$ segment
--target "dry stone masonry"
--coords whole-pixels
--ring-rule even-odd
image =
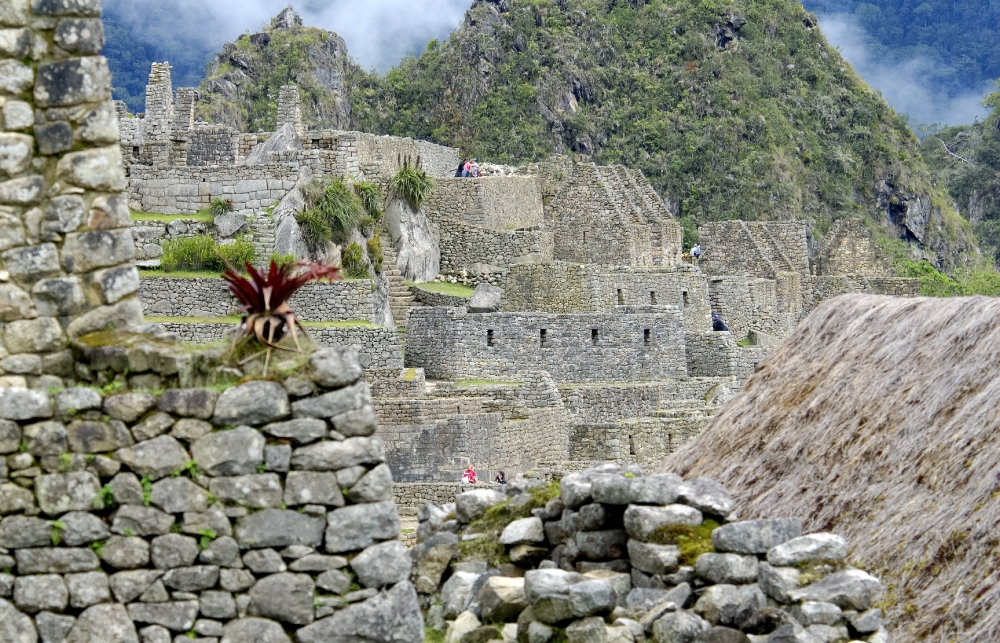
[[[876,602],[882,590],[880,580],[848,563],[848,542],[834,533],[803,534],[800,520],[794,517],[741,521],[733,514],[733,501],[724,487],[704,477],[685,481],[670,472],[644,476],[639,468],[604,463],[550,482],[540,477],[514,479],[505,490],[479,489],[462,493],[450,504],[426,504],[420,513],[413,580],[428,610],[427,625],[444,633],[446,643],[471,643],[498,640],[537,643],[565,640],[569,643],[797,643],[830,643],[849,640],[883,643],[889,640]],[[477,553],[479,543],[491,548],[496,558],[490,562]]]
[[[0,3],[0,20],[6,45],[0,48],[0,107],[3,127],[0,131],[0,322],[4,340],[0,350],[0,382],[7,385],[54,387],[73,374],[73,358],[67,350],[67,340],[108,326],[142,322],[141,305],[134,296],[140,285],[133,259],[136,250],[129,230],[128,183],[121,162],[117,114],[111,99],[111,76],[106,59],[98,55],[104,44],[99,2],[92,0],[6,0]]]
[[[65,388],[53,394],[22,388],[0,388],[0,570],[0,640],[6,642],[155,643],[192,638],[205,642],[319,643],[353,636],[381,642],[418,643],[423,640],[423,620],[410,576],[411,558],[400,539],[400,519],[392,497],[393,480],[376,427],[375,410],[356,350],[328,348],[311,356],[308,379],[246,382],[220,392],[202,388],[166,390],[159,395],[135,392],[104,396],[93,388]]]

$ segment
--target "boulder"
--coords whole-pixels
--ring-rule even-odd
[[[480,620],[470,611],[463,611],[449,626],[445,636],[445,643],[461,643],[462,638],[467,634],[477,629],[481,626]]]
[[[53,402],[50,396],[44,392],[31,390],[19,387],[10,387],[8,388],[0,388],[0,419],[15,420],[21,421],[35,419],[50,418],[53,414]]]
[[[284,501],[286,505],[290,507],[308,504],[317,504],[330,505],[339,507],[345,504],[344,495],[334,472],[292,471],[287,474],[285,481]]]
[[[119,604],[100,604],[89,607],[79,615],[66,637],[64,643],[140,643],[135,628],[124,606]]]
[[[306,625],[314,621],[314,608],[313,604],[314,582],[308,574],[278,573],[266,576],[258,581],[249,592],[250,602],[248,609],[249,614],[298,625]]]
[[[624,521],[625,527],[631,537],[645,542],[658,528],[666,526],[697,526],[703,523],[703,515],[699,510],[685,505],[674,504],[661,507],[630,505],[624,515]]]
[[[693,611],[713,625],[730,625],[738,627],[752,619],[758,611],[766,607],[767,603],[764,595],[756,585],[740,586],[725,584],[709,586],[694,605]]]
[[[0,597],[0,641],[12,643],[37,643],[38,639],[37,632],[31,618],[21,612],[11,603]]]
[[[195,389],[169,389],[163,392],[157,403],[158,409],[162,412],[185,418],[191,418],[206,420],[212,416],[219,395],[210,389],[197,388]],[[121,418],[128,423],[132,420]]]
[[[126,505],[119,508],[114,515],[111,531],[121,535],[146,536],[167,534],[176,520],[173,515],[165,513],[154,508],[134,505]]]
[[[174,514],[189,512],[205,512],[207,508],[207,494],[205,490],[186,477],[174,477],[161,480],[152,485],[150,498],[153,504],[167,513]]]
[[[623,530],[586,531],[578,531],[574,537],[575,545],[582,557],[593,561],[604,561],[626,557],[627,553],[628,534]]]
[[[152,584],[162,577],[164,571],[142,570],[120,571],[109,578],[109,586],[117,602],[125,604],[134,601],[150,588]]]
[[[834,604],[816,601],[805,601],[800,604],[793,605],[789,612],[796,620],[805,627],[816,624],[832,625],[840,621],[843,616],[842,610]],[[870,610],[861,614],[877,613],[881,624],[881,615],[880,610]],[[865,630],[864,633],[871,633],[878,629],[877,625],[872,629]],[[851,620],[861,615],[855,614]]]
[[[390,198],[383,213],[383,221],[389,231],[389,240],[396,250],[396,263],[398,269],[405,279],[418,283],[433,281],[440,271],[440,232],[437,224],[420,211],[414,211],[405,200],[398,198]]]
[[[109,417],[129,423],[133,423],[150,410],[157,406],[157,398],[147,393],[126,393],[106,398],[103,403],[103,410]],[[164,397],[170,392],[166,391]]]
[[[520,544],[539,543],[545,541],[545,535],[542,521],[536,517],[531,517],[512,521],[503,531],[498,542],[503,545],[511,546]]]
[[[38,476],[35,481],[35,489],[39,507],[43,513],[53,516],[68,512],[94,509],[95,501],[101,502],[98,497],[101,490],[100,480],[92,473],[84,471],[65,474],[54,474]]]
[[[113,536],[106,541],[101,550],[100,559],[115,569],[124,570],[138,569],[148,564],[150,559],[150,547],[146,541],[138,537],[131,537]]]
[[[68,590],[61,576],[53,574],[25,576],[16,577],[14,585],[14,603],[21,611],[33,614],[46,610],[61,613],[67,606],[69,598]]]
[[[698,643],[751,643],[749,637],[739,630],[720,626],[715,626],[707,630],[700,633],[695,640]]]
[[[740,554],[763,554],[775,547],[801,536],[801,521],[797,518],[780,518],[755,520],[731,523],[721,526],[712,532],[713,547],[719,552],[728,552]]]
[[[260,618],[242,618],[225,624],[223,637],[219,643],[292,643],[290,639],[280,624],[272,620]]]
[[[767,562],[775,566],[789,566],[811,561],[839,562],[847,557],[847,545],[845,539],[840,536],[829,533],[816,533],[798,537],[770,549],[767,553]]]
[[[465,609],[468,602],[469,594],[480,575],[476,573],[457,571],[441,586],[440,598],[444,609],[444,618],[453,619],[459,616]]]
[[[257,467],[264,462],[263,453],[266,441],[261,433],[247,426],[241,426],[231,430],[212,433],[200,438],[193,443],[191,449],[193,459],[198,463],[200,470],[212,476],[227,476],[257,473]]]
[[[328,427],[326,422],[320,419],[310,418],[302,418],[269,424],[261,428],[263,432],[277,438],[290,439],[295,445],[304,445],[326,437],[328,433]]]
[[[568,591],[570,606],[573,616],[578,617],[585,617],[593,615],[610,613],[617,605],[618,599],[617,594],[611,583],[605,580],[587,580],[583,582],[571,585]]]
[[[810,600],[832,603],[844,609],[863,611],[870,609],[873,601],[881,588],[879,580],[863,571],[856,569],[850,569],[835,573],[805,587],[789,592],[789,597],[794,601]]]
[[[130,619],[135,622],[156,625],[160,625],[176,632],[186,632],[193,627],[199,611],[199,605],[197,600],[156,603],[132,603],[126,606]]]
[[[499,576],[495,576],[486,579],[478,594],[478,600],[481,610],[482,620],[490,622],[503,622],[514,617],[528,606],[524,589],[525,582],[524,578],[510,578]]]
[[[197,592],[215,587],[220,579],[220,569],[216,566],[201,565],[190,567],[182,567],[169,570],[163,575],[163,582],[166,587],[182,592]]]
[[[397,540],[392,540],[367,547],[350,561],[351,567],[357,575],[362,586],[377,589],[406,580],[410,575],[412,563],[409,553],[403,543]]]
[[[278,475],[273,473],[214,478],[209,482],[209,491],[224,503],[253,508],[268,508],[277,507],[281,504],[283,496],[281,481]]]
[[[425,594],[431,594],[437,591],[444,573],[453,559],[458,555],[458,539],[455,534],[447,532],[441,532],[434,535],[410,550],[410,554],[413,561],[413,577],[417,592]]]
[[[136,474],[140,476],[147,476],[154,480],[160,479],[172,474],[176,470],[183,468],[190,459],[189,455],[182,445],[174,438],[169,436],[160,436],[152,440],[141,442],[133,446],[121,449],[115,452],[115,458],[127,466]]]
[[[73,616],[61,615],[50,612],[41,612],[35,618],[36,624],[42,643],[48,643],[53,642],[64,643],[66,636],[73,627],[76,620]]]
[[[245,166],[265,165],[272,162],[272,154],[287,152],[299,151],[303,149],[301,141],[293,123],[285,123],[265,141],[256,145],[238,165]]]
[[[292,469],[318,471],[336,471],[359,465],[377,465],[385,461],[385,446],[378,436],[370,437],[354,437],[339,441],[326,441],[295,449],[292,454],[291,465]]]
[[[179,534],[166,534],[152,539],[150,553],[152,564],[158,569],[165,570],[193,565],[199,554],[198,542],[192,537]]]
[[[789,603],[793,601],[791,593],[799,587],[799,570],[794,567],[774,567],[766,562],[759,562],[758,567],[758,574],[757,583],[765,594],[779,603]]]
[[[592,617],[584,618],[569,625],[566,629],[566,635],[568,643],[606,643],[607,637],[606,627],[604,621],[601,617],[594,616]]]
[[[699,635],[711,628],[711,624],[691,612],[680,611],[667,614],[653,624],[652,630],[654,640],[658,643],[695,643]]]
[[[218,398],[212,420],[217,426],[230,425],[262,425],[282,419],[290,414],[291,408],[287,392],[281,385],[275,382],[256,380],[227,389]]]
[[[263,511],[240,518],[235,529],[235,536],[242,549],[258,549],[272,547],[285,547],[293,545],[304,545],[318,548],[323,542],[324,519],[295,511],[276,509],[268,509]]]
[[[320,386],[327,388],[341,388],[357,382],[363,376],[360,354],[356,346],[337,346],[318,349],[310,358],[310,364],[313,370],[313,379]]]
[[[404,581],[364,602],[354,604],[330,616],[298,630],[296,636],[298,643],[325,643],[332,640],[367,640],[376,643],[424,643],[424,622],[416,592],[409,582]]]
[[[506,496],[501,492],[491,489],[478,489],[459,494],[456,498],[456,517],[461,523],[468,524],[480,516],[489,508],[506,500]]]
[[[69,574],[92,571],[100,568],[100,563],[96,554],[88,548],[49,548],[36,549],[22,549],[16,550],[17,570],[20,575],[39,574]]]
[[[880,609],[876,608],[855,614],[848,619],[849,624],[853,630],[861,634],[869,634],[877,632],[883,625],[882,613]],[[829,619],[823,623],[832,625],[837,619]],[[803,610],[804,610],[807,603],[803,603]],[[823,606],[829,604],[819,604]]]
[[[680,486],[678,495],[681,502],[710,515],[726,518],[732,512],[733,506],[732,498],[724,487],[716,481],[706,478],[697,478],[683,482]]]
[[[711,583],[718,584],[740,584],[757,582],[758,576],[758,558],[752,555],[745,556],[729,553],[707,553],[699,556],[696,561],[695,570],[699,577]]]
[[[502,297],[504,292],[502,288],[486,283],[480,283],[476,287],[472,296],[469,302],[468,309],[469,313],[486,313],[499,311],[501,306]]]
[[[680,551],[678,547],[671,545],[661,545],[644,543],[634,539],[630,539],[627,546],[630,560],[632,567],[648,574],[667,574],[678,570]]]
[[[87,545],[99,540],[103,540],[110,537],[111,533],[106,524],[96,516],[90,513],[81,511],[82,512],[71,512],[64,515],[59,519],[65,528],[62,532],[62,542],[66,545],[72,547]]]
[[[337,509],[327,515],[327,526],[325,546],[328,553],[341,553],[363,549],[378,541],[395,539],[399,535],[400,525],[397,507],[392,501],[348,506]]]
[[[640,479],[629,478],[621,474],[616,475],[608,475],[594,476],[591,480],[591,494],[594,502],[610,505],[627,505],[633,502],[635,485]]]
[[[585,475],[585,472],[576,472],[565,475],[560,481],[560,495],[566,508],[575,509],[583,505],[592,501],[592,485],[589,477]]]

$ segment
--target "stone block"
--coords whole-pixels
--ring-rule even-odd
[[[101,491],[100,480],[90,472],[73,472],[75,473],[42,475],[36,479],[36,494],[39,506],[43,513],[54,516],[71,511],[80,511],[93,509]]]
[[[342,553],[363,549],[378,541],[394,539],[399,535],[400,523],[397,508],[393,502],[381,502],[361,505],[352,505],[335,510],[327,515],[327,526],[325,542],[326,550],[330,553]]]
[[[31,137],[23,134],[7,133],[0,133],[0,173],[12,176],[19,174],[27,170],[32,157],[33,146]],[[4,47],[4,34],[7,30],[0,29],[0,53]]]
[[[293,545],[320,546],[323,541],[324,519],[288,510],[270,509],[240,518],[236,527],[236,538],[242,549],[257,549],[271,547],[285,547]]]
[[[133,265],[125,265],[94,272],[93,279],[100,289],[102,304],[113,304],[128,296],[137,292],[140,286],[138,271]]]
[[[320,504],[340,507],[345,505],[344,495],[335,474],[331,472],[291,471],[286,477],[284,499],[285,504],[290,507],[308,504]]]
[[[106,59],[100,56],[89,56],[80,58],[41,64],[38,69],[38,76],[34,89],[35,103],[37,107],[61,107],[105,100],[111,95],[111,75]],[[58,0],[47,0],[53,4],[63,4]],[[117,161],[121,171],[120,152]],[[88,0],[98,4],[98,0]],[[123,187],[118,187],[115,191],[120,191]]]
[[[54,36],[54,42],[61,48],[70,52],[93,55],[100,54],[104,44],[104,33],[102,21],[97,18],[87,18],[81,19],[67,18],[59,21]]]
[[[263,452],[266,441],[262,434],[250,427],[242,426],[232,430],[211,433],[195,441],[191,448],[193,459],[197,461],[201,470],[212,476],[242,475],[255,473],[259,465],[263,463]]]
[[[34,131],[40,154],[48,157],[71,149],[74,143],[73,128],[67,121],[55,121],[36,125]]]
[[[77,314],[85,310],[88,302],[79,277],[60,277],[38,281],[32,288],[32,295],[39,314],[51,316],[67,316]]]
[[[95,571],[101,567],[97,556],[92,550],[84,548],[54,548],[50,547],[41,549],[21,549],[16,551],[17,566],[18,574],[22,575],[41,574],[70,574]]]
[[[0,61],[0,90],[8,94],[17,95],[29,90],[34,82],[34,73],[31,68],[15,60],[6,59]],[[10,2],[13,0],[4,0]]]
[[[58,276],[60,272],[59,254],[55,245],[50,243],[44,243],[37,245],[16,248],[0,253],[4,267],[15,281],[24,284],[32,284],[41,279]],[[0,184],[0,202],[4,201],[3,189],[6,184]],[[39,196],[41,191],[42,182],[39,182]]]
[[[117,230],[102,230],[67,234],[64,243],[61,255],[63,264],[67,272],[76,273],[87,273],[99,268],[119,265],[134,260],[135,248],[131,234],[126,228]]]

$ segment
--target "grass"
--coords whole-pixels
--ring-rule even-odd
[[[417,369],[413,368],[409,368],[404,371],[403,380],[406,381],[414,381],[417,376]]]
[[[746,338],[737,342],[738,347],[747,347],[753,345],[753,343],[751,339],[750,338]]]
[[[446,282],[437,282],[415,283],[407,281],[407,286],[414,286],[422,290],[429,292],[465,298],[470,298],[475,290],[468,286],[460,284],[454,284]]]
[[[438,631],[429,626],[425,626],[425,632],[424,643],[444,643],[446,631]]]
[[[136,221],[157,222],[168,223],[176,220],[193,221],[205,223],[214,223],[214,216],[209,209],[203,209],[194,214],[161,214],[136,211],[131,211],[131,220]]]
[[[707,518],[700,526],[670,525],[663,526],[655,530],[650,537],[650,542],[655,544],[676,545],[680,550],[679,562],[682,566],[693,566],[700,555],[715,552],[711,537],[712,531],[720,526],[718,522]]]
[[[462,388],[481,386],[523,386],[523,382],[498,381],[484,380],[477,380],[469,379],[467,380],[459,380],[454,383],[455,387]]]
[[[459,543],[461,559],[467,561],[473,560],[484,561],[494,567],[510,562],[506,554],[504,546],[498,543],[499,538],[504,529],[513,521],[531,516],[532,509],[544,507],[551,499],[559,496],[559,482],[553,481],[547,485],[531,491],[532,500],[518,507],[510,507],[511,500],[507,500],[487,510],[484,515],[471,523],[466,532],[484,534],[479,539]]]
[[[146,321],[152,323],[184,323],[188,324],[199,323],[226,324],[238,324],[241,318],[237,316],[221,317],[180,317],[146,316]],[[346,320],[344,321],[327,321],[317,322],[305,321],[301,323],[307,328],[380,328],[380,326],[364,320]]]
[[[220,273],[215,271],[174,271],[170,272],[157,270],[140,270],[139,274],[141,278],[220,278]]]

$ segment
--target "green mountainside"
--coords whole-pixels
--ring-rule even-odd
[[[958,206],[963,217],[973,224],[983,253],[1000,266],[1000,90],[987,97],[985,103],[994,110],[985,121],[971,126],[950,127],[924,139],[922,146],[922,153],[933,173],[948,190],[950,196]]]
[[[824,38],[813,16],[792,0],[700,0],[476,0],[461,27],[445,43],[431,42],[422,56],[407,59],[384,77],[364,72],[342,52],[329,52],[333,34],[294,25],[270,28],[266,45],[255,35],[225,46],[202,85],[202,116],[250,129],[267,129],[274,121],[279,86],[291,79],[303,85],[307,122],[426,139],[462,148],[463,153],[494,162],[515,163],[535,161],[553,153],[580,152],[601,163],[621,163],[643,171],[683,223],[688,243],[704,221],[740,218],[752,220],[805,218],[818,239],[836,218],[864,216],[888,248],[893,238],[913,242],[901,255],[929,258],[935,266],[948,270],[977,261],[971,228],[955,211],[943,188],[934,186],[915,137],[886,103],[863,83]]]

